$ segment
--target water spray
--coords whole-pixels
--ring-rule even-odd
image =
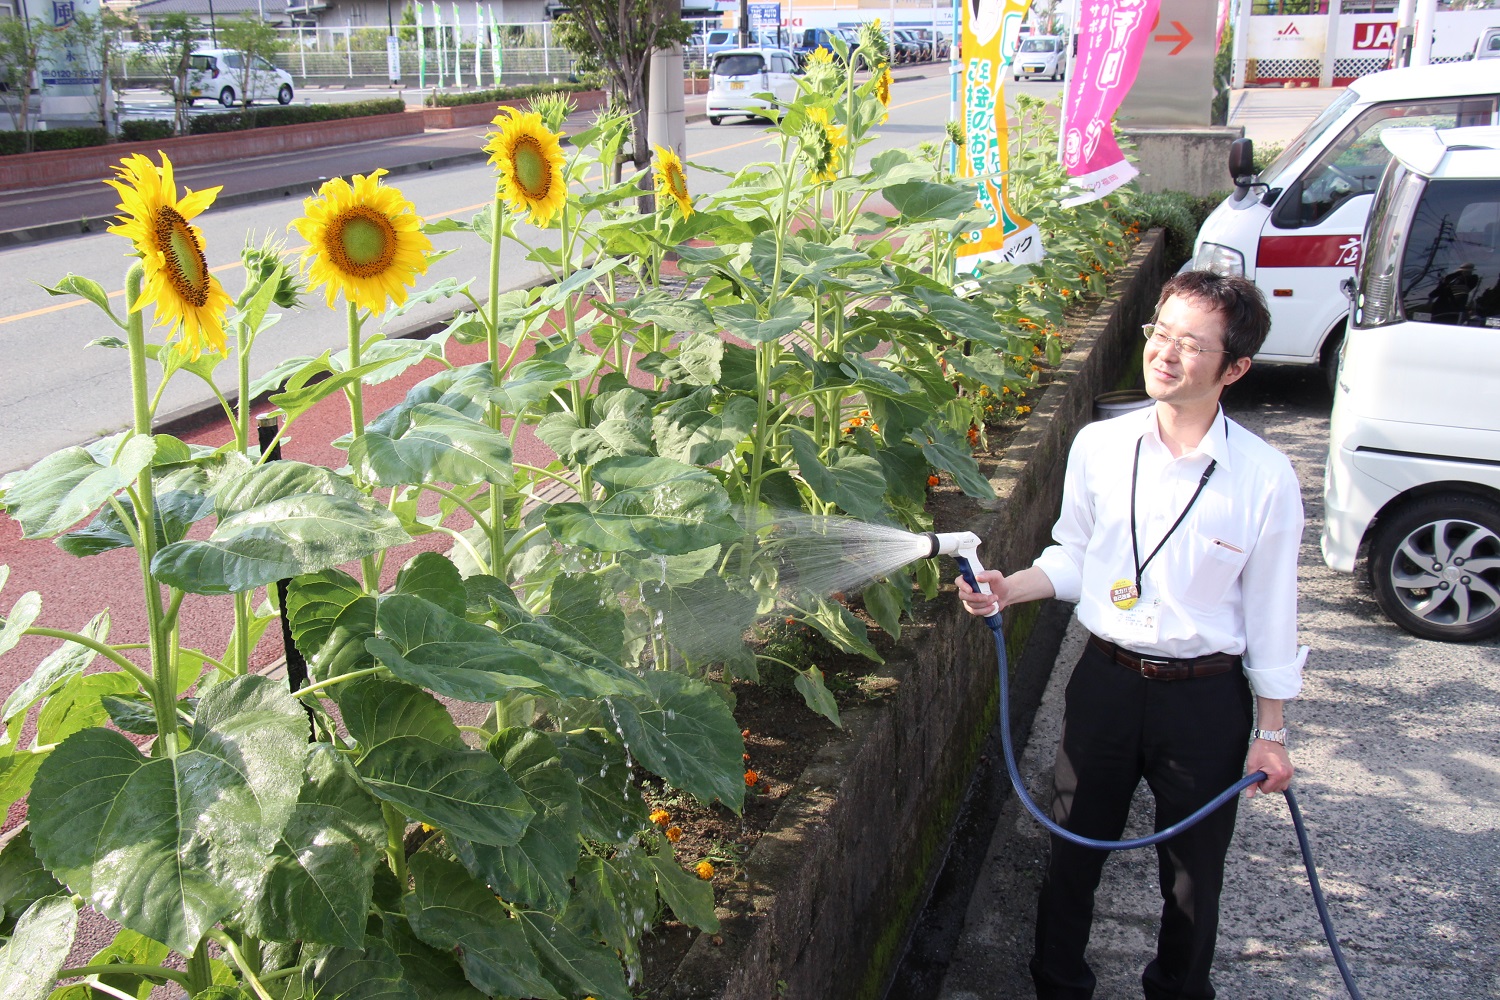
[[[998,608],[982,618],[995,639],[999,673],[999,710],[1003,753],[1011,782],[1020,802],[1037,821],[1053,834],[1082,846],[1105,851],[1124,850],[1156,845],[1191,827],[1244,790],[1265,780],[1267,776],[1262,770],[1247,775],[1188,817],[1149,836],[1119,841],[1106,841],[1084,837],[1062,828],[1041,810],[1028,794],[1019,771],[1011,735],[1008,695],[1008,665],[1001,612]],[[1326,939],[1350,996],[1356,1000],[1362,998],[1340,946],[1321,887],[1302,815],[1293,791],[1289,786],[1283,793],[1291,815],[1312,893]],[[971,531],[923,534],[930,546],[925,558],[948,555],[955,559],[964,581],[976,592],[990,595],[991,589],[978,578],[984,569],[976,554],[982,540]]]

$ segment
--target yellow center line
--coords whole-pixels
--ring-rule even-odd
[[[87,304],[85,299],[76,299],[40,308],[0,317],[0,325],[43,316]],[[696,155],[701,158],[759,143],[770,143],[771,139],[762,135],[751,139],[718,147]],[[477,211],[491,203],[486,202],[451,210],[433,215],[428,218],[444,218]],[[908,107],[934,100],[948,99],[948,95],[940,94],[899,104],[890,105],[892,109]],[[242,267],[241,262],[237,260],[210,268],[210,272],[218,273]],[[124,297],[124,289],[118,289],[108,293],[108,298],[113,299]],[[300,252],[300,248],[286,250],[288,256]],[[586,184],[600,179],[596,176],[584,180]]]

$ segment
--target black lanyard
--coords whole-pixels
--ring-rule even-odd
[[[1141,584],[1144,571],[1186,517],[1205,487],[1216,468],[1217,463],[1216,459],[1212,459],[1203,473],[1191,498],[1161,540],[1142,563],[1140,558],[1136,526],[1136,497],[1140,451],[1144,435],[1136,443],[1132,470],[1131,493],[1131,530],[1133,559],[1135,567],[1134,587],[1137,597],[1141,592]],[[1226,440],[1228,436],[1228,424],[1225,420]]]

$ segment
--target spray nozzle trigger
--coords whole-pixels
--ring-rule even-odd
[[[940,555],[949,555],[953,557],[965,582],[977,593],[992,594],[989,585],[981,581],[977,575],[985,570],[976,552],[982,540],[973,532],[951,532],[947,533],[927,533],[932,547],[928,558]],[[998,611],[984,620],[993,628],[997,626],[1000,616]]]

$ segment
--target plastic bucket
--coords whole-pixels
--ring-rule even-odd
[[[1095,397],[1093,419],[1098,420],[1110,419],[1132,411],[1143,409],[1154,405],[1154,400],[1143,390],[1118,390],[1101,394]]]

